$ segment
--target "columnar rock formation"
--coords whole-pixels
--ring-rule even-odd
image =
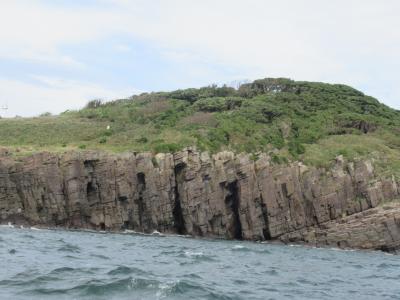
[[[321,246],[326,245],[374,249],[393,250],[400,248],[400,207],[395,204],[383,209],[383,203],[399,197],[398,183],[393,179],[385,179],[377,177],[370,162],[345,163],[340,157],[330,170],[310,168],[300,163],[294,163],[287,166],[273,165],[267,154],[261,154],[254,162],[251,155],[222,152],[212,156],[189,148],[174,154],[129,153],[114,155],[98,152],[69,152],[62,155],[42,153],[18,160],[3,153],[0,159],[0,221],[34,225],[111,230],[131,229],[137,231],[150,232],[157,230],[161,232],[185,234],[197,236],[253,240],[281,240],[285,242],[305,242]]]

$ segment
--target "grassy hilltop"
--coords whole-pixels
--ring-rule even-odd
[[[375,159],[385,172],[400,174],[400,112],[383,105],[376,100],[348,86],[309,82],[299,82],[281,78],[275,79],[268,78],[245,84],[238,88],[210,86],[198,89],[189,89],[166,92],[149,93],[105,103],[98,101],[92,101],[84,108],[78,111],[68,111],[56,116],[44,116],[33,118],[0,119],[0,146],[17,149],[17,153],[24,154],[37,151],[63,151],[69,149],[101,149],[111,151],[142,151],[165,152],[175,151],[190,145],[196,145],[199,149],[214,152],[227,149],[237,152],[245,152],[254,153],[255,160],[259,151],[270,152],[275,162],[280,163],[300,159],[311,165],[326,166],[339,154],[350,160],[368,157]]]

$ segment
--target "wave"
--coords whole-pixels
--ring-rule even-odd
[[[5,225],[4,224],[0,225],[0,228],[15,228],[15,227],[11,222],[7,222],[9,223]]]
[[[77,270],[77,269],[69,267],[59,267],[61,268],[57,268],[51,271],[50,274],[62,274],[68,272],[73,272]]]
[[[275,269],[269,269],[271,270],[267,270],[262,273],[270,276],[279,276],[278,270],[277,272]]]
[[[110,260],[110,257],[104,255],[98,254],[91,254],[90,256],[95,258],[99,258],[105,260]]]
[[[182,258],[189,259],[196,262],[196,261],[200,262],[201,261],[216,261],[213,255],[205,254],[204,252],[200,251],[189,250],[185,250],[184,246],[183,249],[175,250],[164,250],[160,252],[160,255],[164,255],[165,256]],[[166,249],[170,249],[173,247],[166,247]],[[188,263],[184,263],[182,264],[186,264]]]
[[[236,245],[234,246],[233,246],[232,250],[242,251],[243,249],[244,251],[251,250],[242,245]]]
[[[25,234],[21,236],[24,238],[32,239],[36,239],[35,238],[33,235],[29,234]]]
[[[155,298],[159,299],[168,297],[179,296],[185,296],[185,298],[202,298],[223,299],[219,297],[212,297],[217,294],[211,290],[204,287],[197,283],[189,281],[182,280],[163,282],[154,279],[142,278],[135,278],[129,277],[109,282],[106,282],[98,280],[92,280],[75,286],[71,288],[60,289],[39,287],[21,292],[26,295],[35,295],[43,297],[46,296],[67,295],[67,297],[85,297],[107,299],[117,294],[119,298],[125,298],[124,295],[130,298],[132,298],[131,292],[134,291],[136,295],[144,296],[139,298]]]
[[[160,285],[160,288],[165,291],[167,295],[175,295],[182,294],[180,295],[189,294],[203,294],[203,296],[209,294],[209,291],[204,287],[199,284],[189,281],[182,280],[178,280],[178,281],[170,283],[165,283]]]
[[[33,227],[30,227],[31,230],[38,231],[43,231],[43,229],[41,229],[31,226]]]
[[[142,275],[149,274],[149,273],[145,271],[138,268],[125,266],[119,266],[115,268],[106,273],[109,275],[131,275],[129,274]]]
[[[52,284],[57,281],[61,281],[65,280],[65,277],[74,274],[81,276],[84,274],[94,274],[98,272],[99,268],[77,268],[65,267],[61,267],[55,269],[44,275],[38,275],[37,271],[28,270],[28,271],[18,273],[9,279],[0,281],[0,286],[16,286],[27,287],[32,286],[36,287],[42,285]]]
[[[70,255],[65,255],[64,258],[76,260],[80,260],[81,258],[76,256]]]
[[[91,233],[49,232],[44,234],[26,230],[12,229],[3,229],[0,234],[5,243],[0,243],[0,259],[6,272],[0,272],[0,299],[173,299],[264,299],[269,297],[279,299],[283,295],[295,299],[314,295],[321,298],[350,297],[368,298],[368,292],[379,298],[378,292],[383,290],[389,297],[398,295],[397,284],[400,279],[399,264],[395,256],[390,257],[379,254],[366,254],[334,252],[327,249],[315,250],[292,248],[274,245],[269,246],[243,241],[219,241],[171,239],[145,238],[138,236],[92,235]],[[17,251],[14,256],[7,252],[14,247]],[[351,296],[349,288],[353,289],[359,293]],[[106,249],[97,249],[101,245]],[[328,294],[321,295],[322,290]]]
[[[194,262],[213,262],[217,260],[214,257],[214,256],[203,253],[205,252],[197,251],[192,251],[188,250],[186,251],[179,251],[179,253],[178,257],[189,258]]]
[[[40,275],[42,276],[33,277],[32,279],[24,280],[19,280],[15,278],[18,278],[14,276],[13,279],[0,281],[0,286],[22,286],[20,287],[36,286],[44,284],[46,284],[54,282],[58,280],[62,280],[62,278],[59,278],[55,276],[45,275]]]
[[[397,264],[386,263],[382,263],[378,265],[377,268],[380,269],[398,269],[399,267],[399,265]]]
[[[155,229],[151,235],[156,236],[163,236],[165,235],[160,232],[156,230]]]
[[[243,245],[234,245],[231,249],[231,250],[237,252],[251,252],[265,254],[271,254],[271,252],[267,249],[255,249],[247,247]]]
[[[156,230],[155,230],[151,233],[140,232],[138,231],[126,229],[127,230],[122,231],[123,234],[132,234],[136,235],[153,236],[158,236],[162,237],[166,236],[166,235]]]
[[[80,253],[81,251],[81,250],[78,246],[66,243],[66,244],[60,247],[57,251],[64,252]]]
[[[203,252],[197,252],[185,251],[184,254],[187,257],[192,257],[190,258],[194,257],[196,258],[200,257],[204,257],[205,256]]]

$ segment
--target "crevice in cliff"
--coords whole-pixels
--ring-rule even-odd
[[[106,226],[104,222],[101,222],[99,228],[100,226],[100,230],[102,231],[105,231],[106,230]]]
[[[128,199],[128,197],[126,196],[118,196],[118,200],[122,203],[126,203]]]
[[[180,234],[186,234],[186,230],[185,223],[182,210],[180,192],[179,190],[181,186],[184,181],[184,171],[186,167],[186,164],[182,163],[175,165],[174,171],[175,177],[174,200],[173,211],[174,227],[177,233]]]
[[[281,190],[282,188],[283,196],[286,198],[284,199],[289,199],[289,197],[290,197],[288,192],[287,185],[286,183],[282,183],[281,186]]]
[[[93,204],[93,203],[97,202],[97,188],[93,182],[91,181],[87,183],[86,193],[89,204]]]
[[[282,183],[281,186],[282,194],[283,198],[286,202],[288,206],[288,211],[290,219],[290,222],[294,220],[294,218],[292,212],[293,209],[292,204],[293,206],[291,195],[288,190],[287,183]]]
[[[98,161],[99,160],[85,160],[84,162],[84,166],[86,170],[90,173],[93,173],[96,165]]]
[[[91,206],[95,205],[97,203],[101,202],[99,190],[99,185],[96,179],[95,173],[96,165],[98,162],[98,160],[86,160],[82,163],[84,163],[84,167],[86,171],[87,182],[86,187],[86,195],[87,203]]]
[[[239,240],[243,239],[242,229],[242,225],[241,223],[239,210],[240,204],[239,190],[237,181],[235,181],[225,185],[226,193],[225,200],[225,204],[227,209],[231,214],[231,222],[227,228],[231,237]]]
[[[137,182],[138,198],[136,202],[138,209],[139,226],[143,232],[145,230],[144,226],[145,214],[145,205],[144,201],[143,194],[146,189],[146,183],[145,174],[141,172],[137,173]]]
[[[137,179],[138,185],[140,189],[140,190],[144,191],[146,188],[146,183],[145,174],[143,172],[139,172],[138,174],[137,172]]]
[[[264,222],[263,234],[265,240],[270,240],[272,239],[270,231],[269,224],[268,209],[266,204],[264,201],[262,194],[260,194],[260,201],[261,205],[262,215]]]
[[[127,221],[123,221],[123,224],[121,226],[121,230],[125,230],[130,229],[131,223],[128,219]]]

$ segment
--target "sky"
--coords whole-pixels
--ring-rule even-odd
[[[296,80],[317,81],[348,84],[394,108],[400,109],[400,0],[337,0],[333,1],[311,0],[75,0],[0,0],[0,108],[7,106],[8,110],[0,110],[0,117],[33,116],[46,112],[56,113],[83,107],[89,100],[97,98],[108,100],[129,96],[143,92],[172,90],[182,88],[199,87],[215,83],[220,84],[270,77],[286,77]]]

